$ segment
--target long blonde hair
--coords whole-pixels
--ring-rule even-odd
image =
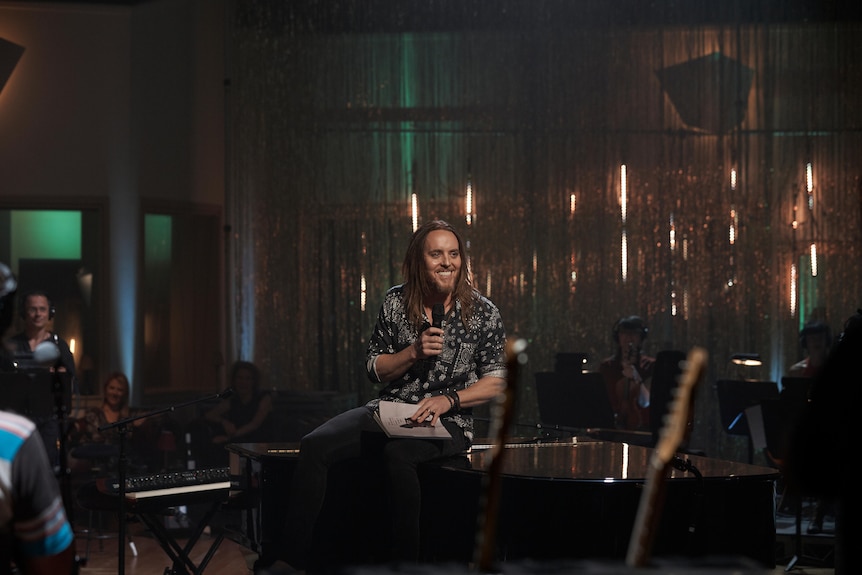
[[[119,410],[121,417],[127,417],[129,414],[129,405],[128,407],[130,388],[130,384],[128,379],[124,373],[117,371],[110,373],[104,381],[102,388],[103,398],[103,405],[105,404],[107,395],[106,393],[108,385],[115,380],[119,382],[124,387],[123,396],[120,405],[120,410]]]
[[[408,246],[402,266],[402,273],[405,284],[404,289],[404,301],[410,322],[419,329],[423,322],[423,300],[434,292],[434,288],[424,271],[424,253],[427,236],[433,231],[442,230],[450,232],[456,237],[462,262],[452,299],[460,301],[462,321],[468,326],[473,314],[473,304],[479,295],[472,285],[463,240],[455,228],[445,221],[437,219],[425,223],[415,231]]]

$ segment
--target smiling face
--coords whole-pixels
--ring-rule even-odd
[[[462,265],[462,260],[457,238],[453,233],[445,230],[434,230],[427,235],[423,254],[428,283],[435,288],[437,293],[449,295],[454,292]]]
[[[104,402],[114,410],[119,410],[124,406],[126,397],[126,387],[119,379],[113,378],[106,383],[104,391]]]
[[[49,321],[50,309],[50,303],[45,295],[29,295],[24,302],[24,315],[27,325],[33,328],[45,328]]]

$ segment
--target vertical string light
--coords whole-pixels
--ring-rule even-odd
[[[418,199],[417,195],[414,191],[411,195],[411,211],[412,227],[412,231],[415,232],[418,228],[419,215],[418,210]]]
[[[621,164],[620,169],[620,202],[622,227],[621,240],[621,277],[623,282],[627,282],[627,270],[628,266],[627,261],[628,258],[626,222],[627,224],[627,168],[625,164]]]
[[[811,229],[811,236],[814,237],[815,229],[813,213],[814,204],[813,185],[813,167],[810,161],[806,163],[806,180],[807,206],[810,213],[810,220],[812,224]],[[816,247],[813,238],[809,248],[810,256],[810,272],[812,277],[816,277],[818,273],[818,267]]]
[[[668,241],[670,253],[671,265],[673,265],[674,254],[676,250],[676,232],[673,212],[671,212],[669,216],[669,236]],[[677,296],[673,278],[675,274],[671,274],[671,290],[670,294],[671,304],[671,316],[677,316],[677,307],[676,298]]]
[[[466,216],[466,224],[468,227],[472,226],[474,219],[473,192],[471,173],[468,170],[468,174],[466,188],[465,210]]]
[[[538,269],[538,254],[534,249],[532,260],[532,275],[533,279],[531,293],[532,297],[535,298],[536,296],[537,277]]]
[[[361,241],[360,245],[361,259],[363,269],[360,274],[360,311],[366,311],[367,297],[367,290],[366,277],[364,269],[366,268],[367,260],[367,237],[366,232],[362,231],[360,239]]]
[[[573,242],[569,256],[570,264],[570,292],[573,293],[576,291],[577,281],[577,265],[576,248]],[[574,223],[574,216],[577,206],[575,193],[571,193],[569,196],[569,213],[570,221]]]
[[[738,213],[734,206],[731,206],[730,215],[729,233],[728,237],[730,245],[734,245],[736,240],[737,235],[738,219]]]
[[[737,239],[738,227],[738,212],[732,203],[730,209],[730,221],[728,229],[728,241],[731,248],[729,257],[730,273],[730,277],[727,282],[727,286],[732,286],[736,283],[735,262],[733,247]],[[738,176],[736,168],[732,167],[730,171],[730,182],[731,198],[735,198],[735,193],[737,188]]]
[[[792,263],[790,268],[789,291],[789,305],[791,317],[796,317],[797,309],[797,268],[795,263]]]
[[[817,256],[816,245],[813,241],[809,246],[810,258],[810,271],[812,277],[817,277],[818,273],[818,267]]]

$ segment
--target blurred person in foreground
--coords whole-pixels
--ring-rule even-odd
[[[0,409],[0,515],[0,574],[22,573],[26,575],[61,575],[77,573],[73,531],[66,516],[59,483],[52,470],[45,448],[33,422],[22,416]],[[0,263],[0,338],[9,327],[11,316],[8,312],[18,284],[7,265]]]
[[[862,385],[858,372],[858,361],[862,354],[862,308],[845,321],[843,332],[811,385],[808,402],[791,428],[784,470],[788,487],[799,496],[819,496],[833,503],[835,510],[835,552],[834,559],[835,575],[847,575],[859,568],[851,563],[852,529],[849,519],[857,517],[862,510],[854,455],[857,450],[857,436],[852,430],[862,397]]]

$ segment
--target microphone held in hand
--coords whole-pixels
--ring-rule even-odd
[[[218,395],[219,400],[220,399],[224,399],[228,398],[233,395],[234,391],[233,388],[227,388]]]
[[[432,310],[432,327],[442,328],[442,323],[445,316],[445,309],[443,304],[439,303],[433,305]]]

